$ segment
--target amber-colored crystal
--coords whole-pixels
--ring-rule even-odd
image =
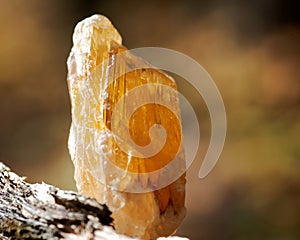
[[[69,151],[75,167],[75,178],[78,190],[85,195],[96,198],[99,202],[106,203],[112,211],[116,230],[126,235],[147,239],[170,235],[175,232],[185,215],[185,176],[182,170],[185,166],[184,155],[181,145],[182,137],[178,97],[174,80],[162,72],[152,67],[141,59],[133,55],[122,46],[121,36],[106,17],[99,15],[95,15],[77,24],[73,37],[73,46],[68,61],[68,81],[72,107],[72,123],[69,140]],[[126,116],[127,106],[137,105],[140,100],[151,102],[136,109],[128,120],[128,128],[132,141],[139,146],[146,146],[150,144],[149,129],[156,124],[163,126],[166,134],[165,144],[160,151],[148,157],[144,157],[143,153],[139,151],[140,155],[128,154],[121,146],[134,153],[137,149],[132,149],[126,138],[122,138],[124,131],[124,123]],[[120,100],[128,95],[130,91],[147,85],[130,101],[126,100],[119,105]],[[162,184],[165,176],[170,176],[176,172],[182,173],[166,186]],[[179,160],[171,172],[164,169],[175,157]],[[157,99],[170,102],[172,109],[157,103]],[[166,87],[176,90],[170,93],[161,91]],[[149,66],[128,71],[131,66]],[[134,193],[132,186],[140,186],[140,191]],[[154,133],[154,139],[158,137],[159,132]]]

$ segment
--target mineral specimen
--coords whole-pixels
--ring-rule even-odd
[[[106,17],[99,15],[94,15],[78,23],[75,29],[73,37],[73,46],[68,59],[68,83],[72,108],[72,122],[69,139],[69,151],[75,167],[75,178],[77,187],[80,193],[95,198],[102,203],[106,203],[112,211],[116,230],[126,235],[147,239],[170,235],[174,233],[185,216],[186,210],[184,206],[185,196],[185,162],[182,144],[182,137],[178,96],[175,80],[134,55],[123,46],[121,36]]]

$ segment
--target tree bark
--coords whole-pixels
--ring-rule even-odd
[[[23,178],[10,171],[11,170],[0,162],[0,239],[102,239],[133,239],[117,234],[113,228],[111,213],[107,206],[99,203],[95,200],[71,191],[64,191],[50,185],[44,184],[30,184],[25,182]]]
[[[20,177],[14,173],[6,166],[0,162],[0,240],[23,239],[50,239],[56,240],[60,239],[81,240],[95,239],[96,240],[131,240],[135,239],[120,234],[115,231],[113,227],[113,220],[111,217],[111,212],[105,204],[101,204],[94,199],[86,197],[72,191],[65,191],[44,183],[40,184],[30,184],[24,181],[25,177]],[[166,238],[159,238],[160,240],[167,239],[178,240],[189,240],[186,238],[172,237]]]

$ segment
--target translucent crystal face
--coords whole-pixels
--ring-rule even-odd
[[[69,143],[70,154],[75,167],[75,179],[80,192],[107,204],[113,212],[116,229],[122,233],[147,239],[169,235],[174,232],[181,222],[185,215],[184,201],[185,195],[185,163],[182,145],[182,137],[179,105],[176,87],[174,80],[133,55],[122,46],[120,35],[107,18],[100,15],[95,15],[82,21],[76,26],[73,38],[73,46],[68,61],[68,79],[72,108],[72,124],[70,132]],[[169,183],[167,179],[175,179]]]

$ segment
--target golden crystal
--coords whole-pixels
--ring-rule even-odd
[[[116,230],[126,235],[147,239],[170,235],[175,232],[185,215],[185,176],[184,172],[185,164],[183,150],[181,146],[182,136],[180,118],[174,116],[180,115],[178,98],[175,81],[164,73],[152,67],[141,59],[133,55],[122,46],[121,36],[106,17],[99,15],[95,15],[82,21],[76,26],[73,37],[73,46],[68,59],[68,80],[72,109],[72,122],[69,140],[69,151],[75,167],[75,180],[80,193],[95,198],[100,202],[107,204],[112,211]],[[149,135],[150,128],[158,124],[163,126],[166,134],[165,143],[161,150],[147,157],[144,152],[134,148],[124,136],[127,126],[130,137],[135,144],[141,146],[148,146],[152,140],[160,137],[159,129],[153,132],[152,139]],[[164,177],[178,173],[182,173],[173,180],[169,185],[163,186]],[[138,105],[141,100],[148,103],[134,110],[132,114],[128,115],[129,108]],[[138,93],[130,100],[125,99],[136,87],[141,87]],[[177,156],[177,162],[170,171],[164,168]],[[172,111],[167,107],[157,103],[158,99],[172,105]],[[159,143],[154,141],[150,150],[158,147]],[[140,192],[131,191],[138,185]],[[165,88],[173,90],[165,92]],[[128,126],[124,125],[128,119]],[[138,66],[149,66],[144,68]]]

